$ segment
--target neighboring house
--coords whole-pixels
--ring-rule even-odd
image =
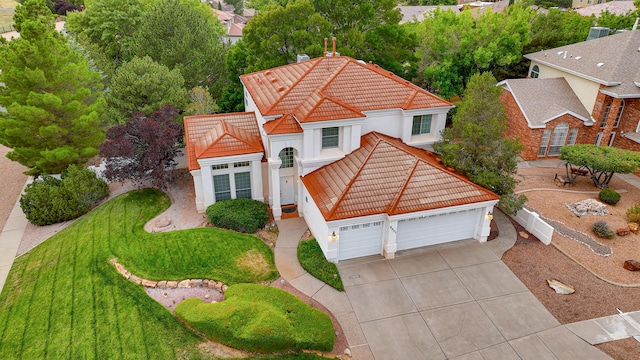
[[[220,199],[248,197],[269,203],[275,219],[280,219],[284,209],[296,209],[305,220],[329,260],[334,261],[382,253],[391,259],[397,250],[470,238],[485,241],[489,233],[490,215],[499,198],[493,193],[470,182],[467,178],[445,168],[429,150],[445,125],[447,112],[453,105],[375,65],[342,56],[326,56],[241,76],[244,87],[246,113],[184,117],[189,165],[196,190],[196,206],[201,211]]]
[[[223,24],[227,35],[223,37],[223,41],[230,44],[234,44],[242,38],[242,33],[245,26],[249,19],[250,18],[233,13],[233,11],[222,11],[215,9],[213,9],[214,12],[219,21]]]
[[[466,8],[470,9],[475,17],[479,16],[488,9],[498,13],[503,11],[509,4],[509,0],[502,0],[493,2],[487,1],[467,1],[461,2],[457,5],[440,5],[418,6],[398,6],[402,14],[402,18],[400,23],[410,22],[414,21],[421,22],[437,9],[448,11],[450,10],[458,13],[462,11]]]
[[[607,11],[612,14],[617,15],[624,15],[631,11],[635,11],[636,9],[635,5],[633,0],[616,0],[614,1],[599,3],[595,5],[576,9],[575,12],[583,16],[588,17],[594,14],[597,19],[601,13]],[[580,0],[574,0],[575,2]]]
[[[595,5],[602,4],[606,2],[606,0],[572,0],[572,9],[577,9],[594,6]]]
[[[531,61],[528,79],[510,79],[499,83],[503,88],[501,99],[507,110],[508,126],[507,137],[519,137],[525,148],[521,155],[524,160],[558,156],[560,147],[580,143],[612,146],[629,150],[640,151],[640,31],[635,30],[525,55]]]

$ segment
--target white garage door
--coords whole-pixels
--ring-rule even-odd
[[[464,239],[473,238],[477,224],[480,209],[444,214],[429,217],[404,220],[398,221],[398,230],[396,239],[397,245],[397,250],[403,250]]]
[[[383,221],[378,221],[369,223],[340,227],[339,246],[339,260],[343,260],[371,255],[381,254]]]

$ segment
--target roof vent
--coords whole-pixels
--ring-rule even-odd
[[[284,91],[285,87],[284,86],[280,86],[279,88],[278,86],[278,91],[280,92]]]
[[[602,63],[598,63],[596,66],[599,68],[603,66],[605,64],[601,62]]]
[[[303,62],[311,59],[310,58],[308,55],[304,54],[299,54],[298,53],[296,62],[298,63]]]
[[[610,29],[605,27],[591,27],[589,34],[586,40],[590,40],[604,37],[609,35],[609,33]]]
[[[272,83],[274,83],[278,80],[275,78],[276,77],[270,79],[271,84]]]
[[[270,75],[271,74],[271,70],[266,70],[265,73],[266,75]]]

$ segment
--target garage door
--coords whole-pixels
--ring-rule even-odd
[[[473,238],[477,224],[480,209],[444,214],[429,217],[400,220],[398,223],[398,230],[396,239],[397,245],[397,250],[403,250],[464,239]]]
[[[340,227],[339,248],[339,260],[343,260],[365,256],[381,254],[383,221],[378,221],[369,223]]]

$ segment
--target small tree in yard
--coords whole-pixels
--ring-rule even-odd
[[[624,150],[612,147],[602,147],[590,144],[578,144],[580,145],[567,146],[560,148],[560,159],[577,166],[583,167],[588,170],[591,178],[595,186],[602,189],[607,188],[615,172],[616,173],[634,173],[640,165],[640,153],[634,151]]]
[[[109,129],[107,133],[107,139],[100,149],[100,155],[106,159],[106,169],[103,175],[110,181],[118,181],[122,182],[128,179],[139,185],[146,184],[161,188],[166,188],[172,180],[167,171],[174,169],[177,164],[174,158],[180,154],[183,137],[183,127],[181,123],[175,121],[179,111],[168,104],[161,109],[155,112],[148,117],[141,113],[136,114],[123,125],[118,125]]]
[[[514,189],[517,182],[512,175],[517,171],[517,156],[523,147],[517,140],[504,138],[501,136],[506,129],[506,117],[504,108],[499,100],[502,89],[495,86],[496,81],[491,73],[485,73],[473,75],[466,90],[465,95],[454,117],[452,126],[442,131],[442,140],[434,144],[434,150],[440,154],[443,164],[466,174],[471,181],[496,193],[501,196],[499,206],[507,213],[514,214],[521,208],[526,200],[526,196],[514,194]]]

